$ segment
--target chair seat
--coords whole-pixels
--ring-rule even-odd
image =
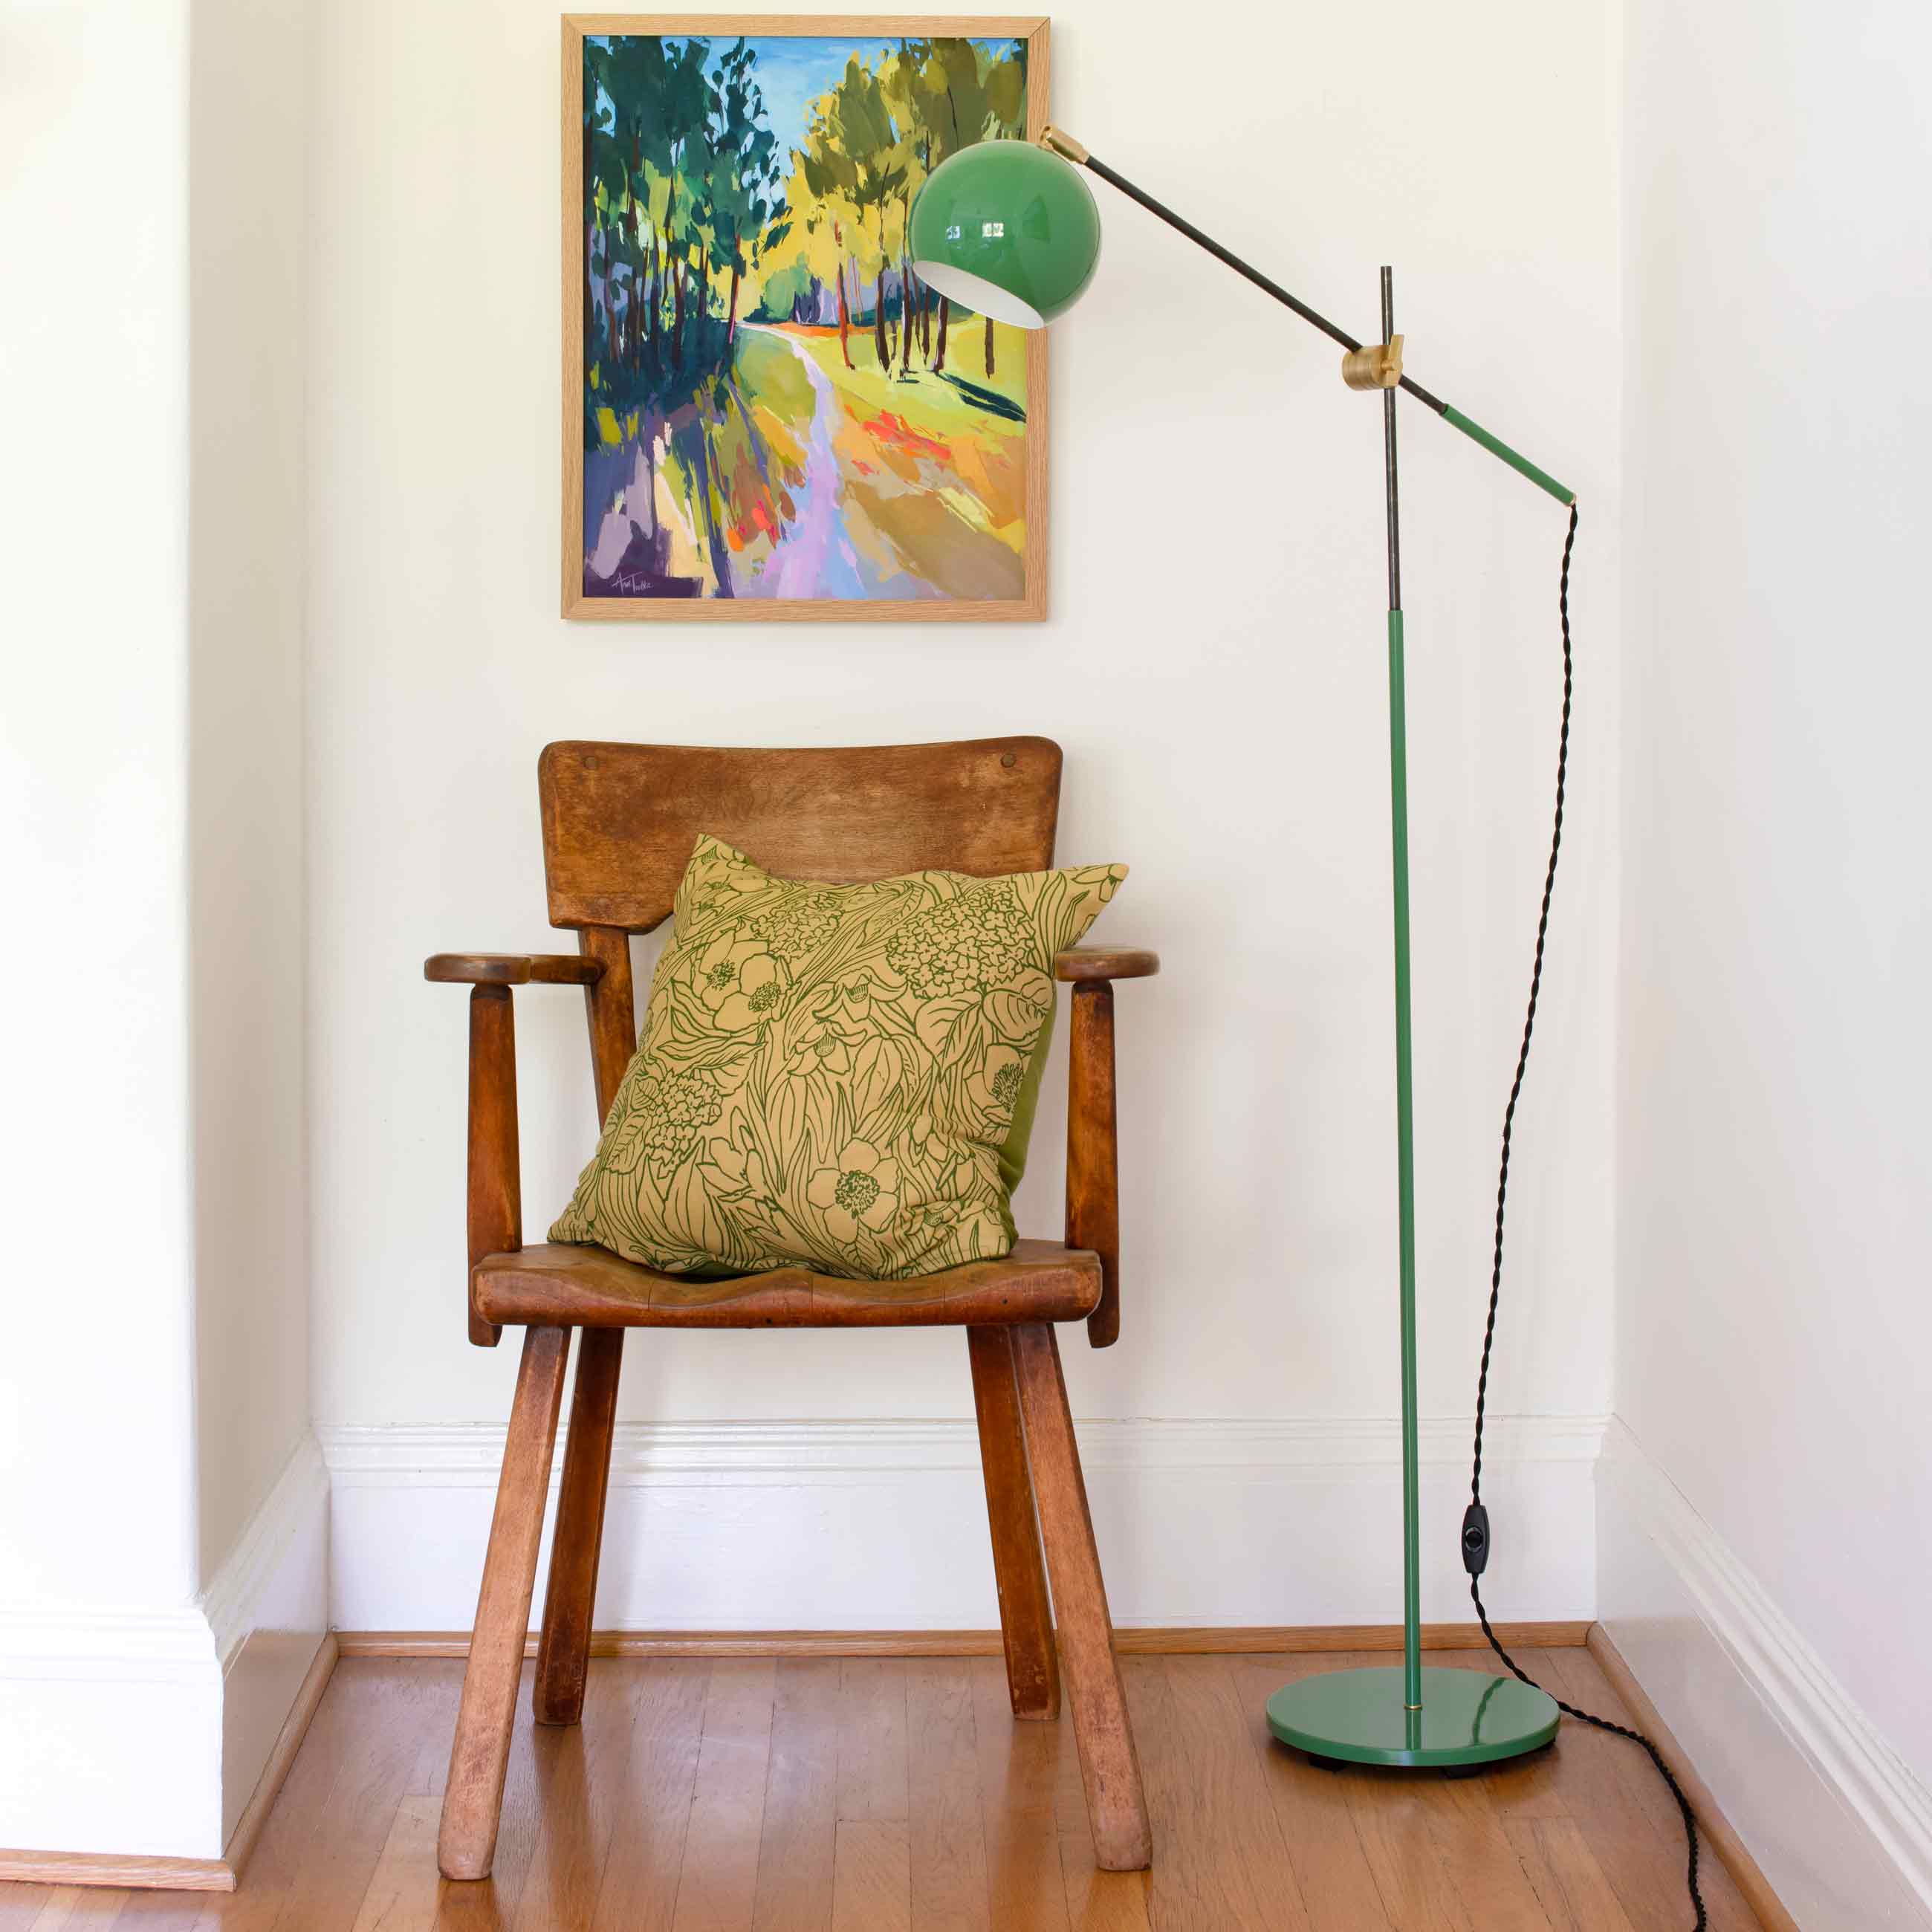
[[[476,1306],[484,1320],[496,1324],[580,1327],[847,1328],[1058,1322],[1085,1318],[1099,1303],[1102,1288],[1101,1263],[1095,1253],[1044,1240],[1021,1239],[1007,1258],[972,1263],[926,1276],[880,1282],[826,1276],[796,1267],[716,1282],[665,1275],[591,1246],[545,1244],[484,1256],[473,1270]]]

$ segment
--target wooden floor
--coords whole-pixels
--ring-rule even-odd
[[[970,1932],[1268,1930],[1271,1932],[1649,1932],[1688,1925],[1680,1829],[1666,1792],[1636,1748],[1567,1721],[1556,1746],[1534,1760],[1460,1779],[1316,1768],[1268,1740],[1261,1714],[1267,1694],[1289,1678],[1376,1658],[1332,1655],[1130,1657],[1122,1660],[1154,1812],[1156,1862],[1148,1874],[1094,1870],[1070,1724],[1014,1724],[998,1659],[595,1660],[583,1726],[539,1731],[530,1721],[527,1666],[494,1878],[479,1885],[442,1884],[434,1866],[437,1811],[462,1668],[456,1661],[350,1658],[341,1661],[236,1893],[194,1895],[0,1886],[0,1928],[244,1928],[254,1932],[404,1932],[445,1927],[506,1932]],[[1622,1707],[1589,1654],[1574,1648],[1527,1654],[1526,1666],[1557,1694],[1615,1717]],[[1726,1871],[1707,1856],[1704,1881],[1714,1932],[1757,1927]],[[1478,1654],[1439,1653],[1430,1662],[1487,1666]]]

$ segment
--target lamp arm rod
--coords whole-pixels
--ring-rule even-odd
[[[1364,346],[1357,339],[1056,129],[1049,129],[1042,140],[1053,151],[1089,170],[1348,351],[1355,352]],[[1576,494],[1458,410],[1404,374],[1399,386],[1473,440],[1564,505],[1574,504]]]

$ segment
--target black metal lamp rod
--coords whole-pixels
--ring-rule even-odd
[[[1387,543],[1390,610],[1398,611],[1402,608],[1400,591],[1396,415],[1394,390],[1385,389],[1383,393],[1386,488]],[[1384,342],[1394,341],[1392,282],[1392,269],[1385,265],[1380,269],[1380,296]],[[1440,412],[1447,408],[1419,390],[1415,392]]]
[[[1065,158],[1089,170],[1352,353],[1360,351],[1364,346],[1356,338],[1186,220],[1090,153],[1058,130],[1047,129],[1042,142]],[[1404,374],[1398,386],[1565,506],[1574,503],[1576,494],[1460,412]]]
[[[1091,171],[1352,352],[1364,346],[1360,341],[1241,258],[1095,157],[1089,156],[1084,164]],[[1441,415],[1447,412],[1447,404],[1406,376],[1400,386]]]

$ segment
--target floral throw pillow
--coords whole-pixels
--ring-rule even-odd
[[[1016,1237],[1009,1198],[1022,1172],[1054,1005],[1052,957],[1078,941],[1126,874],[1124,867],[1100,866],[987,879],[933,871],[863,885],[832,886],[778,879],[718,839],[701,836],[674,902],[674,926],[654,976],[641,1042],[611,1108],[598,1148],[550,1239],[595,1244],[662,1271],[685,1275],[739,1275],[800,1263],[824,1274],[883,1280],[920,1275],[1008,1252]]]

